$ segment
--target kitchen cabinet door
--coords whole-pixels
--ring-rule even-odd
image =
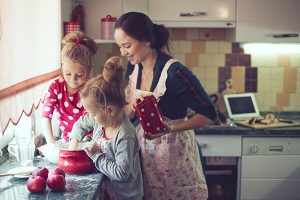
[[[237,0],[237,14],[236,37],[236,41],[239,42],[300,42],[300,21],[299,23],[300,15],[299,9],[300,7],[300,0]]]
[[[159,24],[163,24],[168,27],[235,27],[236,11],[236,0],[187,0],[183,1],[163,0],[148,0],[148,13],[150,17],[154,21]]]
[[[203,156],[207,157],[211,156],[240,157],[241,155],[242,144],[242,140],[240,135],[196,135],[196,139],[199,144],[200,144],[203,155]]]

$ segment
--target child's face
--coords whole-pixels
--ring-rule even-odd
[[[72,60],[66,60],[62,65],[62,72],[64,79],[68,85],[70,87],[73,89],[77,89],[85,83],[87,78],[86,75],[84,65],[83,67],[80,63],[74,62],[70,61]]]
[[[105,127],[106,126],[108,125],[108,117],[106,113],[105,114],[104,106],[102,107],[97,107],[95,104],[95,100],[92,98],[88,96],[89,97],[82,98],[81,100],[84,107],[88,113],[92,116],[93,116],[94,120],[99,124],[100,124]]]

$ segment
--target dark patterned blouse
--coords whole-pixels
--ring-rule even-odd
[[[170,67],[167,72],[168,76],[166,82],[166,91],[164,95],[160,98],[159,105],[163,115],[171,119],[178,119],[183,118],[187,116],[187,109],[188,107],[197,113],[201,114],[214,121],[218,120],[216,110],[214,106],[206,92],[197,78],[188,68],[179,62],[174,62]],[[159,51],[159,54],[154,67],[153,77],[153,81],[151,86],[150,91],[153,92],[158,82],[163,68],[166,62],[173,57]],[[141,70],[143,66],[139,63],[139,69],[136,89],[140,89],[141,79]],[[128,79],[133,70],[135,65],[128,63],[126,71],[126,76]]]

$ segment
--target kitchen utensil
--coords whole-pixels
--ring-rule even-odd
[[[5,173],[0,173],[0,177],[3,176],[13,176],[17,178],[28,178],[32,173],[36,167],[32,166],[29,166],[25,167],[20,167],[14,168],[10,170]]]
[[[8,149],[9,153],[15,156],[17,160],[20,164],[22,166],[31,166],[33,165],[33,161],[35,149],[34,138],[34,131],[33,131],[30,129],[15,129],[15,143],[13,143],[9,144]]]
[[[67,34],[75,31],[79,31],[81,30],[80,27],[80,23],[76,21],[67,21],[69,22],[64,22],[64,35],[68,35]]]
[[[58,160],[57,165],[67,173],[72,174],[83,174],[90,173],[94,172],[95,168],[94,164],[92,160],[86,153],[83,149],[85,143],[80,143],[78,149],[79,150],[70,150],[68,149],[69,145],[69,143],[64,143],[66,144],[61,145],[59,149],[59,156]]]
[[[152,134],[157,134],[167,130],[162,123],[162,120],[160,111],[156,98],[152,95],[150,96],[146,96],[143,101],[141,101],[137,102],[136,108],[135,108],[141,124],[145,132],[146,137],[149,133]]]

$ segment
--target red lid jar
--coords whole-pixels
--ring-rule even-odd
[[[101,18],[101,39],[113,39],[114,29],[115,23],[117,19],[116,17],[111,17],[111,15],[107,15],[105,18]]]

